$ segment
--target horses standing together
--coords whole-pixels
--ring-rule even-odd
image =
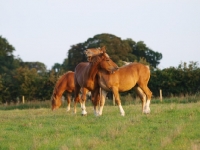
[[[67,84],[71,84],[69,82],[74,82],[70,85],[74,88],[66,92],[70,93],[74,91],[75,96],[74,105],[74,111],[76,114],[76,106],[77,102],[81,102],[82,115],[87,115],[85,104],[87,91],[91,91],[91,96],[94,107],[94,112],[96,116],[102,115],[103,109],[105,102],[105,98],[108,91],[113,92],[115,99],[120,111],[121,115],[124,117],[125,113],[121,104],[119,92],[129,91],[133,87],[140,98],[142,102],[142,113],[150,113],[150,102],[152,94],[150,90],[147,85],[150,78],[150,71],[149,67],[139,63],[131,63],[122,67],[118,67],[109,57],[104,46],[101,48],[96,48],[84,50],[88,60],[88,62],[82,62],[77,65],[75,69],[74,75],[74,79],[71,78]],[[56,97],[55,86],[52,98],[52,109],[59,108],[61,104],[59,99],[60,93]],[[82,88],[82,95],[80,99],[79,93]],[[100,105],[99,110],[98,109],[97,105]],[[68,103],[69,105],[69,100],[67,97]]]

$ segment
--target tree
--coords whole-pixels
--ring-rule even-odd
[[[40,84],[39,89],[37,93],[37,95],[38,99],[43,100],[49,100],[52,94],[52,92],[53,90],[58,77],[57,76],[54,70],[52,70],[50,71],[44,75]]]
[[[13,54],[14,48],[6,39],[1,36],[0,37],[0,79],[1,77],[0,82],[0,101],[3,102],[11,100],[15,100],[15,98],[17,94],[18,85],[16,84],[15,83],[13,79],[14,70],[18,67],[20,66],[21,60],[20,58],[15,58]]]
[[[13,70],[15,67],[15,59],[14,61],[13,51],[16,49],[11,45],[10,45],[8,41],[6,40],[8,39],[6,39],[1,36],[0,37],[0,73],[4,73],[10,70]]]
[[[87,61],[87,60],[84,54],[84,50],[90,48],[96,48],[104,46],[106,46],[106,50],[112,60],[120,66],[122,61],[132,62],[137,61],[137,62],[141,61],[142,58],[143,62],[147,62],[147,64],[149,64],[153,67],[157,67],[157,65],[161,62],[159,62],[162,58],[162,54],[154,51],[148,48],[144,42],[140,41],[136,43],[136,42],[129,38],[125,40],[122,40],[121,38],[111,34],[98,34],[84,42],[71,46],[71,48],[68,52],[68,61],[69,69],[73,71],[76,65],[81,62]]]
[[[90,38],[83,44],[86,45],[86,48],[92,48],[106,46],[106,50],[109,55],[114,62],[117,63],[121,60],[126,61],[133,61],[128,59],[132,57],[131,51],[132,52],[131,48],[127,42],[122,40],[122,39],[114,35],[110,34],[98,34],[100,35],[96,35],[92,38]]]
[[[197,62],[189,62],[191,63],[187,65],[187,63],[181,63],[177,68],[175,67],[166,68],[162,70],[156,69],[158,70],[154,70],[151,72],[151,76],[149,84],[150,89],[153,91],[153,95],[155,96],[159,96],[159,89],[162,89],[163,93],[163,96],[181,96],[192,95],[197,93],[200,92],[200,69]]]
[[[134,43],[136,44],[131,46],[132,48],[132,52],[136,57],[137,55],[137,59],[141,58],[145,58],[147,62],[153,66],[155,69],[159,64],[161,62],[159,62],[162,58],[162,54],[157,52],[155,52],[147,47],[145,43],[142,41],[138,41],[140,42]],[[131,42],[130,44],[132,44]]]
[[[71,70],[69,68],[69,61],[67,57],[66,60],[65,58],[62,64],[62,68],[64,72]]]
[[[53,70],[57,73],[59,73],[61,71],[62,67],[61,68],[62,65],[58,63],[55,63],[52,68],[52,70]]]
[[[74,71],[74,69],[78,63],[82,62],[86,62],[87,60],[84,54],[84,50],[86,49],[84,45],[85,44],[80,43],[72,46],[71,47],[71,48],[68,52],[68,66],[69,70]]]
[[[45,64],[40,62],[22,62],[21,61],[20,66],[25,68],[26,67],[30,69],[36,68],[35,69],[39,72],[46,72],[47,70]]]

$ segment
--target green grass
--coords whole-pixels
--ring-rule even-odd
[[[125,150],[196,150],[200,149],[200,102],[195,103],[189,103],[185,104],[175,103],[165,103],[151,104],[151,115],[145,115],[141,113],[141,104],[132,104],[123,106],[126,113],[125,117],[121,117],[117,106],[105,106],[102,117],[95,117],[93,113],[93,109],[91,106],[87,107],[88,116],[80,116],[81,110],[78,105],[77,114],[73,114],[72,109],[69,113],[63,107],[53,112],[48,108],[49,104],[45,104],[45,108],[44,108],[38,104],[35,106],[31,105],[30,107],[22,105],[14,106],[0,106],[0,150],[7,150],[69,150],[115,150],[116,149]]]

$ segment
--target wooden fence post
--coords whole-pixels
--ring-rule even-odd
[[[162,103],[162,90],[160,88],[160,100]]]
[[[25,99],[23,95],[22,97],[22,103],[24,104],[25,103]]]

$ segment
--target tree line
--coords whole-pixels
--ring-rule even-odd
[[[163,89],[163,96],[176,96],[190,94],[194,94],[199,92],[200,78],[200,69],[197,62],[190,62],[190,64],[182,63],[177,67],[173,67],[162,69],[162,70],[157,68],[162,58],[162,54],[151,49],[142,41],[136,42],[130,38],[123,40],[121,38],[111,34],[98,34],[93,37],[86,40],[85,42],[72,45],[67,54],[62,64],[55,63],[50,70],[47,70],[45,64],[41,62],[25,62],[20,58],[13,55],[15,48],[10,44],[6,38],[0,36],[0,103],[3,103],[12,101],[16,102],[23,96],[28,100],[49,100],[51,96],[54,86],[58,78],[63,74],[68,71],[74,71],[74,69],[78,63],[88,61],[84,54],[84,50],[88,48],[95,48],[103,46],[107,46],[106,47],[107,52],[113,61],[119,66],[124,65],[124,61],[129,62],[140,62],[144,64],[149,65],[151,69],[151,77],[149,82],[149,86],[155,97],[159,96],[159,89]],[[122,94],[132,93],[133,89]]]

